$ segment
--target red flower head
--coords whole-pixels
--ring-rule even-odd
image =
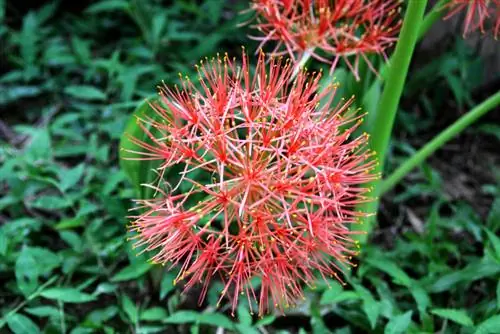
[[[278,41],[273,53],[277,55],[288,53],[293,60],[298,53],[298,59],[311,56],[321,61],[333,64],[330,69],[334,69],[340,58],[344,60],[358,80],[358,67],[360,56],[364,59],[373,71],[376,72],[368,59],[367,54],[381,54],[386,58],[385,51],[395,40],[401,24],[398,13],[399,0],[340,0],[336,1],[326,0],[254,0],[252,7],[257,14],[257,23],[255,27],[265,35],[254,39],[261,40],[261,45],[271,41]]]
[[[293,304],[302,294],[302,284],[313,284],[315,271],[326,277],[338,277],[338,272],[349,265],[351,256],[356,254],[349,226],[367,214],[354,211],[354,205],[368,200],[366,194],[369,190],[362,185],[376,177],[372,170],[376,163],[365,149],[367,134],[353,138],[353,132],[362,120],[349,108],[353,98],[333,105],[331,94],[335,89],[334,84],[323,93],[318,93],[320,74],[300,72],[292,81],[293,67],[290,62],[272,58],[266,63],[266,58],[261,52],[255,72],[252,76],[245,54],[240,67],[226,56],[203,63],[198,68],[200,89],[187,79],[183,81],[182,88],[160,88],[161,103],[152,106],[158,115],[155,119],[143,119],[142,126],[154,144],[134,141],[144,149],[144,159],[158,159],[162,161],[159,174],[172,167],[179,172],[179,183],[167,191],[159,191],[155,199],[141,201],[144,213],[136,217],[131,228],[137,232],[137,245],[156,252],[152,260],[157,263],[179,265],[181,269],[176,281],[184,280],[186,289],[201,282],[200,302],[205,297],[209,282],[215,275],[225,283],[220,298],[230,297],[233,312],[241,295],[258,304],[260,313],[265,312],[270,303],[281,309]],[[258,290],[249,283],[252,278],[258,278],[261,284]],[[189,185],[190,190],[180,193],[180,183]],[[155,128],[156,135],[147,129]]]
[[[500,0],[452,0],[444,6],[450,10],[445,19],[447,19],[462,11],[466,11],[464,23],[464,37],[466,37],[468,33],[478,29],[483,33],[485,33],[485,25],[490,21],[493,28],[495,39],[497,38],[500,33]]]

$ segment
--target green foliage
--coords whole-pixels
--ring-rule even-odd
[[[246,18],[237,14],[249,3],[186,0],[170,2],[168,6],[159,1],[119,0],[95,1],[81,12],[64,12],[61,0],[27,11],[20,6],[0,0],[0,35],[2,66],[0,77],[0,106],[3,110],[0,131],[0,301],[0,332],[25,333],[215,333],[218,329],[236,333],[353,333],[357,332],[418,333],[493,333],[499,328],[500,294],[500,245],[498,235],[500,228],[500,178],[485,185],[482,191],[492,200],[486,213],[480,213],[471,203],[454,200],[444,194],[442,174],[427,164],[417,181],[404,185],[391,204],[401,208],[412,207],[414,199],[426,196],[428,209],[421,212],[422,232],[414,231],[404,219],[405,228],[398,232],[383,230],[387,242],[378,239],[361,251],[358,267],[346,278],[346,286],[332,280],[306,290],[306,300],[283,316],[278,313],[259,318],[242,302],[233,318],[225,300],[216,308],[222,284],[213,283],[208,292],[207,303],[197,306],[197,292],[182,294],[182,288],[173,284],[177,269],[148,264],[146,255],[137,256],[127,239],[126,226],[133,198],[149,198],[153,190],[139,185],[152,182],[149,162],[128,160],[126,149],[136,150],[129,136],[146,139],[136,117],[156,117],[146,101],[163,79],[168,85],[176,83],[178,72],[193,76],[193,64],[201,57],[226,51],[237,56],[249,30],[235,26]],[[422,75],[417,73],[411,86],[405,92],[407,96],[419,95],[419,101],[430,108],[422,117],[405,111],[402,124],[409,133],[417,133],[435,122],[443,100],[427,91],[417,94],[419,86],[431,86],[427,79],[447,89],[460,103],[469,104],[471,89],[470,55],[457,47]],[[381,86],[373,83],[375,76],[365,69],[359,69],[364,82],[357,83],[344,68],[335,73],[341,84],[337,98],[356,94],[367,111],[379,101]],[[498,140],[494,125],[483,124],[476,135]],[[404,155],[411,155],[414,149],[409,142],[398,140],[393,145]],[[449,64],[436,76],[428,75],[444,63]],[[395,154],[388,163],[396,164],[402,157]]]
[[[152,108],[150,104],[157,103],[157,99],[151,97],[139,105],[130,118],[121,137],[119,146],[120,154],[120,166],[127,175],[139,195],[139,198],[148,199],[153,197],[154,189],[143,185],[153,184],[158,177],[154,171],[159,167],[159,161],[146,159],[138,160],[141,157],[139,152],[145,151],[132,140],[139,140],[148,144],[153,144],[147,132],[154,136],[157,132],[148,124],[143,123],[145,120],[158,118],[156,113]]]

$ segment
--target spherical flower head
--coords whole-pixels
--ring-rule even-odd
[[[367,134],[356,137],[352,134],[361,121],[359,114],[350,108],[353,99],[332,103],[335,84],[319,94],[320,74],[300,73],[293,78],[293,64],[280,58],[267,58],[261,52],[255,70],[251,75],[247,57],[243,54],[241,66],[226,56],[203,62],[197,67],[199,75],[197,86],[188,79],[183,80],[181,88],[160,87],[161,102],[152,105],[157,115],[139,122],[152,142],[134,141],[144,149],[142,158],[161,160],[158,175],[163,175],[167,169],[178,171],[178,182],[163,190],[159,183],[156,198],[140,201],[143,214],[137,215],[131,225],[136,234],[137,245],[154,252],[153,262],[181,267],[176,282],[183,281],[186,289],[201,283],[200,302],[204,299],[210,280],[215,277],[224,283],[220,299],[229,298],[233,312],[240,298],[247,298],[250,306],[257,304],[261,315],[272,305],[280,309],[293,305],[303,294],[303,285],[314,285],[316,272],[325,278],[334,277],[340,279],[339,273],[352,265],[350,258],[358,252],[349,227],[367,214],[354,211],[354,205],[369,200],[365,183],[378,177],[372,171],[376,164],[371,153],[366,148]],[[255,288],[251,283],[256,277],[261,287]]]
[[[399,10],[399,0],[340,0],[336,1],[326,0],[253,0],[252,7],[256,13],[257,23],[253,26],[264,35],[254,38],[261,41],[261,46],[271,41],[277,42],[272,54],[278,55],[288,53],[291,58],[299,61],[310,56],[321,61],[331,64],[331,71],[335,68],[339,59],[343,59],[358,80],[358,70],[360,58],[364,59],[372,70],[376,71],[368,59],[368,54],[379,54],[386,58],[385,50],[392,45],[395,40],[401,25]]]
[[[484,34],[486,30],[486,26],[491,25],[493,30],[495,39],[497,39],[500,33],[500,0],[452,0],[446,4],[444,8],[448,10],[448,14],[444,17],[447,19],[456,15],[456,14],[465,12],[465,16],[463,26],[464,31],[463,33],[464,39],[470,33],[479,29]]]

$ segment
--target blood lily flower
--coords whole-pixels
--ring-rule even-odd
[[[299,63],[303,60],[311,57],[330,64],[333,71],[340,58],[344,60],[346,64],[359,80],[358,71],[360,58],[364,59],[372,71],[376,72],[368,58],[369,54],[378,54],[387,59],[385,51],[396,39],[401,23],[399,16],[399,0],[394,0],[314,0],[253,0],[252,7],[256,13],[257,22],[254,26],[264,35],[252,38],[261,41],[261,46],[271,41],[277,42],[272,54],[276,55],[287,54]]]
[[[372,171],[376,163],[366,148],[367,134],[355,137],[353,133],[361,121],[359,114],[349,108],[354,99],[333,103],[334,84],[319,94],[320,74],[301,72],[292,80],[293,64],[280,58],[267,58],[261,52],[255,71],[251,75],[247,57],[243,55],[241,66],[226,56],[201,63],[198,67],[199,78],[198,87],[188,79],[183,80],[182,87],[171,88],[164,86],[160,88],[160,101],[151,107],[157,112],[154,118],[138,120],[151,142],[131,139],[144,150],[140,158],[161,160],[158,175],[166,174],[166,169],[178,171],[177,180],[165,190],[161,183],[150,185],[158,190],[155,198],[138,201],[142,210],[134,219],[130,227],[136,234],[136,245],[154,253],[152,262],[181,267],[175,282],[183,281],[186,289],[201,283],[200,302],[204,299],[210,280],[217,277],[224,283],[220,299],[230,298],[233,312],[243,294],[251,305],[257,303],[261,315],[271,304],[280,309],[293,305],[303,294],[302,285],[314,285],[316,272],[325,278],[334,277],[340,280],[340,272],[352,265],[350,258],[358,253],[349,226],[368,214],[354,211],[355,204],[367,201],[369,191],[363,184],[377,177]],[[255,277],[261,286],[255,287]]]
[[[497,38],[500,33],[500,0],[452,0],[445,5],[445,6],[449,11],[445,18],[445,20],[457,14],[465,11],[464,28],[464,38],[471,32],[479,29],[483,33],[485,33],[485,25],[491,24],[493,28],[495,38]]]

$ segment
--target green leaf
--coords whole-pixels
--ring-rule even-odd
[[[323,305],[334,303],[338,302],[338,296],[343,292],[343,288],[340,284],[336,282],[332,282],[331,284],[330,282],[330,287],[323,293],[320,300],[320,304]]]
[[[353,284],[354,287],[363,301],[362,308],[366,315],[370,323],[371,328],[374,329],[376,326],[377,321],[380,314],[381,308],[381,304],[375,300],[370,291],[362,286],[357,284],[355,285]]]
[[[423,314],[431,303],[431,300],[427,292],[416,282],[414,282],[409,288],[411,293],[417,304],[417,307],[420,314]]]
[[[79,164],[79,165],[75,167],[70,169],[60,168],[58,171],[58,177],[60,181],[59,188],[64,192],[72,187],[76,185],[83,175],[85,166],[83,165],[85,164]]]
[[[5,256],[7,253],[7,252],[9,245],[9,241],[3,228],[0,228],[0,254],[1,256]]]
[[[31,137],[29,143],[25,150],[26,157],[32,161],[45,160],[50,160],[52,156],[52,145],[50,136],[48,131],[46,128],[37,129],[28,132]]]
[[[384,334],[393,334],[406,333],[407,330],[411,322],[412,312],[413,311],[409,311],[393,318],[388,322],[384,330]]]
[[[63,240],[77,252],[81,252],[84,248],[84,243],[80,235],[72,231],[61,231],[60,234],[61,239]]]
[[[474,334],[488,334],[499,333],[500,325],[500,315],[494,315],[481,323],[477,326],[475,331]]]
[[[94,324],[99,325],[109,320],[115,316],[118,312],[118,308],[114,305],[111,305],[106,308],[94,310],[89,314],[87,315],[86,319]]]
[[[277,316],[271,315],[267,315],[269,316],[264,316],[263,318],[258,320],[255,324],[255,327],[266,326],[271,324],[275,321],[276,317]]]
[[[121,299],[121,305],[123,310],[126,314],[130,321],[134,324],[138,323],[139,315],[139,311],[137,307],[133,301],[127,295],[123,295]]]
[[[493,233],[487,229],[485,229],[487,235],[490,242],[490,244],[495,253],[497,259],[500,260],[500,238]]]
[[[71,288],[50,288],[45,290],[40,293],[41,296],[48,299],[58,300],[67,303],[83,303],[92,301],[96,299],[96,297],[92,295],[78,291],[77,289]]]
[[[448,319],[461,325],[466,326],[472,326],[474,325],[472,320],[467,314],[464,310],[454,309],[435,308],[430,311],[433,314],[445,319]]]
[[[35,62],[37,54],[37,49],[36,45],[37,41],[37,37],[40,36],[38,32],[38,24],[36,16],[34,12],[30,11],[25,17],[24,15],[20,39],[20,45],[21,49],[20,51],[25,67],[33,66]]]
[[[81,226],[84,224],[84,219],[81,217],[73,217],[75,218],[70,218],[64,219],[54,226],[55,229],[60,230],[70,229]]]
[[[38,279],[39,275],[36,260],[27,247],[21,251],[21,253],[16,261],[15,268],[15,274],[18,288],[22,292],[25,297],[27,297],[33,293],[36,289],[38,285]]]
[[[497,284],[496,292],[497,302],[497,310],[500,310],[500,279]]]
[[[32,201],[30,206],[34,208],[40,209],[45,211],[58,210],[70,207],[73,203],[68,199],[64,197],[49,195],[38,196],[34,201]]]
[[[111,278],[111,282],[117,282],[129,280],[138,278],[142,276],[152,268],[152,264],[145,262],[140,261],[133,263],[123,269]]]
[[[237,309],[238,315],[238,319],[240,323],[244,325],[251,326],[252,322],[252,316],[250,315],[248,307],[247,307],[242,304],[240,304]]]
[[[491,230],[495,232],[499,229],[500,229],[500,197],[497,197],[493,202],[490,210],[488,214],[488,217],[486,222],[486,226]]]
[[[85,12],[93,14],[110,11],[109,12],[124,10],[129,6],[127,1],[121,0],[108,0],[106,1],[101,1],[88,7],[85,11]]]
[[[156,130],[150,128],[150,124],[144,124],[142,121],[140,127],[138,123],[140,119],[154,119],[158,117],[157,113],[150,107],[150,103],[154,103],[157,97],[152,97],[143,102],[134,112],[128,122],[120,141],[120,166],[127,176],[138,193],[140,198],[145,199],[152,198],[154,190],[148,187],[140,186],[143,184],[149,184],[153,182],[157,176],[152,170],[158,167],[161,162],[150,160],[129,160],[141,157],[136,153],[132,153],[128,151],[145,151],[130,140],[132,138],[151,144],[151,141],[144,129],[140,128],[142,126],[154,135]]]
[[[435,293],[442,292],[448,290],[452,288],[459,283],[466,281],[470,282],[486,277],[495,275],[500,272],[500,268],[497,264],[490,260],[487,259],[483,259],[479,262],[472,262],[467,266],[460,270],[456,270],[448,274],[442,276],[437,279],[430,287],[429,291]]]
[[[174,324],[182,324],[186,323],[195,322],[197,321],[200,315],[199,313],[192,311],[178,311],[173,314],[164,320],[165,323]]]
[[[56,318],[60,317],[60,311],[56,307],[50,306],[39,306],[37,307],[25,308],[24,311],[32,315],[43,318],[44,317]]]
[[[168,316],[167,312],[164,308],[160,307],[152,307],[142,312],[140,316],[140,319],[146,321],[161,321],[167,318],[168,318]]]
[[[394,283],[402,285],[408,287],[412,285],[412,280],[402,269],[389,259],[378,257],[371,258],[367,258],[366,261],[368,264],[390,275],[393,279]]]
[[[95,87],[87,85],[72,85],[74,86],[69,86],[64,89],[64,93],[65,93],[73,97],[85,100],[106,100],[107,97],[106,94],[99,89]]]
[[[40,329],[32,320],[21,314],[18,313],[10,315],[7,319],[7,323],[12,332],[16,334],[33,334],[40,333]]]
[[[328,291],[324,294],[328,293],[327,296],[324,300],[322,295],[322,302],[320,303],[332,304],[339,303],[345,301],[351,301],[360,299],[360,295],[357,292],[353,291],[343,291],[338,294],[335,296],[333,296],[333,293],[329,293],[328,292]]]
[[[160,300],[163,300],[168,293],[173,290],[175,286],[173,282],[176,276],[173,272],[168,272],[163,274],[163,276],[161,280],[160,289]]]
[[[199,323],[213,326],[217,327],[221,327],[227,329],[234,329],[235,325],[229,318],[224,315],[220,313],[201,313],[197,319]]]

